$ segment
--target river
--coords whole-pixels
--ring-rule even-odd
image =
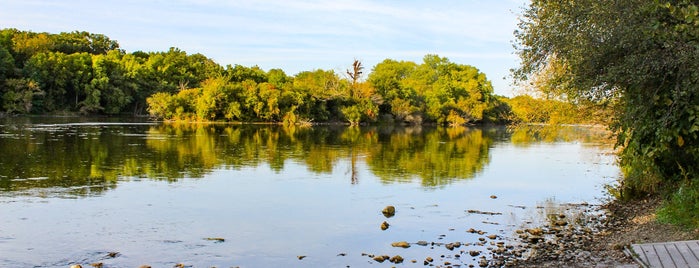
[[[516,128],[498,127],[441,128],[423,127],[357,127],[337,126],[285,127],[274,125],[198,124],[166,124],[144,121],[67,118],[8,118],[0,127],[0,267],[67,267],[74,264],[102,263],[103,267],[136,267],[146,264],[155,267],[172,267],[178,264],[195,267],[339,267],[392,266],[422,267],[428,256],[435,264],[476,265],[492,242],[514,243],[515,229],[546,223],[548,214],[566,214],[568,220],[576,220],[576,211],[607,199],[606,186],[614,185],[620,174],[607,132],[600,128],[575,126],[559,127],[532,126]],[[402,256],[401,264],[380,263],[371,256]],[[395,216],[387,217],[381,211],[387,206],[395,206]],[[408,242],[409,248],[391,246],[400,241]],[[470,251],[483,251],[479,257],[469,256]],[[444,245],[459,242],[456,249]]]

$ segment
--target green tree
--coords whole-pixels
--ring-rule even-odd
[[[29,113],[32,111],[33,101],[36,96],[40,96],[44,94],[37,83],[28,79],[16,79],[12,78],[5,81],[4,85],[5,89],[2,94],[2,109],[8,113]]]
[[[257,83],[267,82],[267,76],[265,72],[257,66],[250,67],[246,67],[241,65],[236,65],[234,66],[228,65],[225,70],[225,74],[229,77],[232,82],[242,82],[246,80],[251,80]]]
[[[313,71],[306,71],[298,73],[293,80],[293,91],[303,97],[303,103],[300,103],[298,108],[296,109],[301,117],[311,118],[320,121],[337,120],[341,119],[338,115],[343,94],[347,85],[334,71],[330,70],[329,71],[318,69]]]
[[[458,125],[470,122],[482,121],[485,111],[495,106],[492,86],[483,73],[473,66],[457,64],[436,55],[426,55],[420,65],[410,62],[398,62],[390,59],[376,65],[369,77],[369,81],[381,97],[380,113],[389,113],[398,120],[420,123],[424,120],[445,124]]]
[[[0,87],[5,79],[15,76],[15,70],[14,59],[8,49],[0,42]]]
[[[524,12],[517,34],[517,46],[522,63],[512,74],[523,83],[537,78],[552,86],[551,81],[564,81],[555,88],[544,88],[546,93],[559,94],[570,100],[617,104],[613,127],[619,135],[618,142],[622,146],[621,163],[626,174],[624,185],[627,193],[652,192],[664,186],[678,185],[699,179],[699,86],[699,8],[696,1],[647,1],[641,0],[619,1],[564,1],[534,0]]]
[[[80,53],[68,55],[60,52],[48,52],[37,54],[31,57],[25,66],[24,71],[29,78],[38,83],[41,90],[45,92],[45,95],[35,103],[39,111],[54,111],[62,109],[69,110],[74,110],[86,99],[95,98],[94,93],[88,86],[92,78],[92,56],[86,53]],[[88,100],[88,103],[99,100]]]
[[[122,55],[120,51],[113,50],[104,55],[96,55],[92,56],[92,64],[93,76],[88,89],[88,95],[81,104],[80,111],[84,113],[88,113],[100,111],[109,114],[116,114],[121,112],[133,99],[132,95],[136,90],[136,85],[133,80],[129,79],[121,62]]]
[[[67,54],[79,53],[83,52],[91,54],[105,54],[110,51],[115,50],[119,48],[119,44],[115,41],[102,34],[97,34],[81,31],[76,31],[72,32],[68,32],[52,35],[51,36],[53,40],[53,46],[52,51],[57,52],[61,52]]]

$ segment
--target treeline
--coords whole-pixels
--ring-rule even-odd
[[[472,66],[456,64],[435,55],[426,55],[422,64],[387,59],[374,67],[367,80],[362,80],[363,68],[360,61],[355,61],[347,72],[348,78],[343,78],[333,71],[319,70],[301,72],[291,78],[276,68],[265,73],[257,69],[242,69],[203,81],[200,87],[184,89],[176,93],[157,93],[148,100],[151,114],[166,118],[198,120],[268,121],[290,123],[317,121],[346,121],[353,124],[362,122],[397,121],[419,124],[426,122],[457,125],[474,122],[501,120],[497,113],[506,110],[500,107],[504,104],[494,96],[492,87],[485,75]],[[253,79],[245,71],[254,73]]]
[[[1,111],[5,113],[37,114],[52,113],[59,111],[78,112],[85,114],[105,114],[110,115],[124,113],[140,114],[146,112],[146,99],[153,94],[159,92],[176,92],[184,86],[198,87],[206,78],[220,75],[225,70],[213,61],[200,54],[188,55],[183,51],[173,48],[166,52],[140,52],[126,53],[120,49],[118,43],[103,35],[84,32],[75,32],[55,34],[20,31],[16,29],[2,29],[0,33],[0,92],[2,99]]]
[[[290,124],[320,122],[347,122],[352,124],[378,122],[392,122],[416,124],[431,123],[446,125],[459,125],[481,122],[549,122],[551,111],[542,111],[539,104],[523,114],[518,106],[523,103],[494,95],[491,83],[482,72],[473,66],[454,63],[436,55],[426,55],[421,63],[387,59],[373,67],[368,76],[362,62],[355,60],[344,73],[321,69],[306,71],[290,76],[280,69],[263,70],[255,66],[228,65],[224,67],[201,54],[189,54],[174,47],[165,52],[126,52],[120,48],[118,43],[104,35],[85,32],[73,32],[56,34],[4,29],[0,31],[0,114],[50,114],[60,112],[78,113],[86,115],[115,115],[120,114],[147,115],[168,120],[198,121],[279,122]],[[536,100],[555,108],[555,101]]]

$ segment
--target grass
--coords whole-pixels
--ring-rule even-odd
[[[669,199],[662,204],[657,213],[658,220],[662,222],[678,225],[690,229],[699,228],[699,183],[694,180],[691,180],[684,183],[679,187],[677,191],[672,194]]]

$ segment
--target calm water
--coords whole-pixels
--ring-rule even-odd
[[[393,241],[476,243],[481,235],[465,232],[471,228],[498,235],[498,239],[510,243],[515,229],[543,223],[548,213],[566,213],[570,203],[599,203],[605,195],[604,186],[613,183],[620,174],[604,131],[578,127],[556,128],[431,128],[331,127],[291,128],[251,125],[168,125],[133,122],[127,123],[25,118],[2,121],[0,134],[0,267],[55,267],[102,262],[108,267],[137,267],[143,264],[169,268],[178,263],[200,267],[355,267],[396,265],[374,261],[362,253],[405,257],[405,262],[397,266],[422,267],[425,257],[433,257],[437,266],[446,261],[464,265],[476,263],[466,252],[485,248],[474,244],[451,251],[442,246],[412,246],[408,249],[391,247]],[[387,205],[396,206],[396,216],[387,219],[380,211]],[[471,213],[467,210],[503,213],[499,215]],[[391,226],[383,232],[379,226],[386,220]]]

